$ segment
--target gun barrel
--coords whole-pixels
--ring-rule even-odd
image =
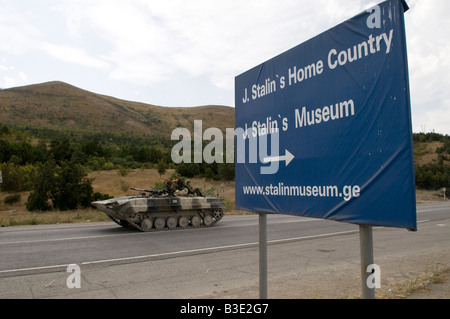
[[[155,192],[154,190],[150,190],[138,188],[131,187],[130,189],[133,190],[145,192],[149,192],[151,193]]]

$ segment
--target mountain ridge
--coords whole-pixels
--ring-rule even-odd
[[[194,120],[202,120],[204,129],[210,127],[217,127],[224,131],[227,127],[234,128],[234,108],[228,106],[214,105],[209,105],[193,107],[167,107],[124,100],[109,96],[91,92],[61,81],[51,81],[42,83],[0,90],[0,123],[8,125],[22,125],[55,128],[109,132],[119,132],[141,134],[152,136],[157,135],[169,136],[175,127],[185,127],[192,131]]]

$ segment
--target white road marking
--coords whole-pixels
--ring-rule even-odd
[[[216,251],[233,249],[255,247],[259,246],[259,242],[250,242],[252,243],[247,243],[232,245],[221,246],[206,248],[187,250],[172,252],[128,257],[81,262],[81,265],[86,265],[125,261],[130,261],[134,260],[155,258],[170,257],[175,257],[180,255],[196,253],[204,253]],[[360,230],[350,230],[348,231],[334,232],[315,235],[296,237],[288,238],[284,239],[270,240],[267,241],[268,244],[277,244],[309,239],[312,239],[340,235],[358,233]],[[46,270],[66,267],[70,264],[64,264],[62,265],[54,265],[6,270],[0,270],[0,274],[5,273],[10,273],[26,271]],[[102,236],[76,237],[75,238],[57,239],[60,240],[71,240],[83,238],[107,237],[116,236],[118,235],[106,235]],[[426,222],[429,220],[422,220],[417,223]],[[373,229],[384,228],[382,227],[373,227]],[[145,233],[137,233],[141,235]],[[128,234],[120,234],[123,235],[130,235]]]

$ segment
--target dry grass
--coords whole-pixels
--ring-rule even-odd
[[[377,291],[377,299],[391,299],[404,298],[415,293],[428,291],[431,285],[435,284],[444,283],[448,278],[450,271],[448,264],[445,264],[430,262],[423,271],[418,273],[414,272],[405,274],[402,279],[398,279],[390,283],[390,291],[383,290]]]
[[[437,148],[441,147],[445,144],[443,142],[435,141],[433,142],[424,142],[420,143],[418,142],[414,143],[414,154],[415,164],[422,165],[432,163],[436,163],[438,159],[438,153],[436,152]]]
[[[416,189],[416,199],[417,203],[441,202],[448,199],[449,195],[449,192],[446,192],[446,199],[445,198],[444,200],[442,188],[441,190],[428,190]]]
[[[33,212],[23,211],[13,211],[0,213],[0,225],[3,226],[32,225],[45,224],[61,224],[66,223],[89,222],[111,221],[104,213],[94,209],[81,209],[79,210],[71,210],[62,212],[60,211]]]
[[[295,274],[271,279],[268,283],[270,298],[279,299],[361,299],[361,281],[358,264],[341,266],[337,265],[326,269],[309,270],[304,273]],[[412,263],[407,272],[398,273],[394,271],[387,274],[383,272],[381,280],[381,288],[375,290],[375,299],[404,299],[424,293],[426,295],[417,297],[425,299],[448,299],[448,285],[450,270],[448,263],[442,262],[446,257],[440,257],[439,261],[422,256],[425,260]],[[260,288],[256,285],[250,285],[224,291],[218,291],[208,295],[202,296],[202,298],[226,298],[231,299],[252,298],[258,298]],[[434,284],[442,284],[442,287],[438,287]]]

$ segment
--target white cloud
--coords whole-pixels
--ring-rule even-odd
[[[142,83],[153,83],[168,79],[178,72],[185,72],[193,77],[206,76],[217,86],[226,89],[233,89],[234,76],[312,37],[315,33],[324,31],[343,18],[348,18],[362,10],[362,1],[355,3],[332,1],[288,1],[284,2],[264,0],[232,1],[192,1],[187,5],[185,1],[175,0],[171,1],[141,1],[135,2],[113,1],[104,2],[94,1],[89,2],[89,10],[84,11],[83,23],[108,45],[111,51],[103,53],[102,57],[112,65],[111,78]],[[330,8],[325,11],[321,8]]]
[[[21,72],[19,72],[19,78],[20,78],[22,82],[27,82],[28,80],[28,78],[25,73]]]
[[[108,69],[109,67],[108,63],[97,58],[89,56],[84,50],[76,47],[72,47],[64,45],[60,45],[48,43],[42,43],[41,49],[48,54],[59,60],[66,62],[73,63],[93,68],[102,69]]]
[[[233,86],[235,76],[305,41],[379,2],[375,0],[315,0],[287,0],[283,1],[267,0],[193,0],[188,2],[181,0],[136,0],[132,1],[112,0],[50,0],[43,2],[25,0],[2,3],[0,14],[0,51],[2,58],[0,69],[0,79],[5,83],[27,84],[23,82],[55,76],[73,83],[102,83],[102,88],[120,87],[121,98],[135,97],[134,91],[139,90],[143,102],[165,105],[181,104],[189,98],[195,106],[205,101],[205,92],[198,83],[209,85],[224,104],[233,105]],[[448,119],[450,76],[450,45],[446,34],[450,27],[450,21],[447,17],[450,7],[450,2],[445,0],[407,0],[411,10],[405,13],[413,119],[414,127],[436,128]],[[72,72],[77,65],[95,69],[98,79],[82,78],[84,72]],[[183,85],[182,92],[187,95],[178,97],[171,93],[174,85]],[[52,59],[64,62],[58,64],[58,70],[47,64]],[[14,65],[18,71],[3,69]],[[38,61],[37,68],[29,61]],[[104,93],[115,95],[117,90]],[[95,87],[83,87],[95,91]],[[444,130],[450,134],[450,127]]]
[[[450,134],[449,130],[450,116],[450,99],[446,99],[434,107],[425,108],[415,120],[413,117],[414,132],[435,132],[447,134]]]
[[[11,77],[7,76],[3,76],[3,80],[2,87],[5,88],[13,87],[17,86],[17,83],[15,79]]]
[[[0,88],[8,88],[26,84],[28,80],[27,75],[22,71],[17,71],[15,67],[11,65],[1,65],[0,63]]]
[[[450,21],[447,16],[450,9],[450,2],[446,1],[428,0],[430,1],[415,1],[410,3],[410,10],[405,14],[410,77],[411,97],[414,131],[429,131],[434,130],[450,134],[450,102],[448,90],[450,86],[450,45],[446,35],[450,29]]]
[[[38,43],[39,39],[42,35],[38,28],[29,22],[27,15],[9,6],[2,4],[2,7],[0,11],[0,52],[4,52],[15,55],[22,55],[26,52],[34,47]]]
[[[206,0],[191,1],[188,5],[183,0],[150,1],[146,0],[132,1],[110,0],[106,2],[98,0],[84,1],[70,1],[56,2],[50,9],[50,14],[63,17],[64,24],[54,27],[64,29],[69,39],[53,38],[41,35],[44,44],[38,48],[59,60],[97,68],[109,69],[109,79],[126,81],[137,84],[150,84],[168,80],[182,72],[194,77],[205,76],[216,86],[223,89],[233,90],[234,76],[304,41],[318,33],[362,10],[364,1],[349,2],[322,0],[315,1],[227,0],[210,1]],[[90,39],[90,47],[80,47],[87,43],[86,39]]]
[[[77,40],[82,37],[82,20],[81,7],[75,3],[66,1],[66,2],[56,4],[56,5],[51,7],[51,11],[52,10],[58,14],[64,15],[66,18],[66,26],[67,30],[66,31],[69,36],[73,39]]]

